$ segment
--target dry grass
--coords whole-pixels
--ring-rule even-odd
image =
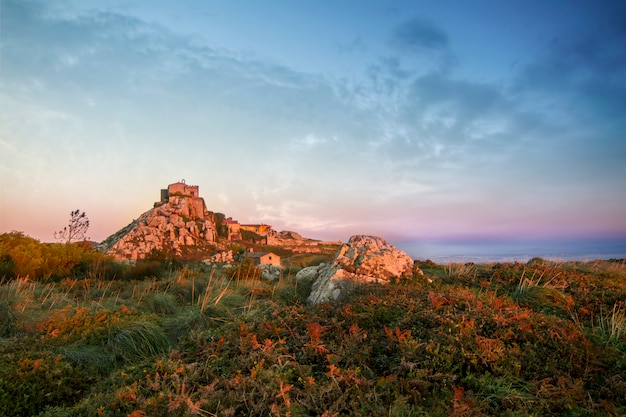
[[[571,297],[568,297],[562,290],[564,286],[553,284],[558,276],[558,273],[542,283],[545,274],[537,274],[535,271],[530,278],[525,277],[525,273],[522,273],[519,283],[512,296],[513,300],[522,305],[525,305],[540,309],[545,308],[563,308],[567,309],[572,303]]]
[[[626,312],[622,304],[615,303],[610,313],[601,312],[597,320],[597,325],[596,329],[600,332],[601,336],[609,343],[613,343],[619,340],[624,335],[626,335]]]
[[[476,278],[477,269],[473,263],[458,263],[452,262],[443,266],[444,272],[447,278],[457,278],[461,277],[468,278]]]

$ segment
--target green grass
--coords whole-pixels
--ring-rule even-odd
[[[12,304],[9,300],[0,300],[0,337],[9,337],[14,335],[16,326],[15,323],[16,322],[15,313]]]
[[[177,314],[179,310],[178,300],[174,294],[167,292],[162,292],[160,293],[152,293],[145,296],[142,301],[141,306],[147,311],[159,315],[167,316],[168,315],[172,316]]]
[[[115,356],[110,350],[106,349],[102,346],[95,346],[78,342],[76,343],[64,346],[59,349],[59,353],[63,359],[73,366],[98,373],[100,375],[106,375],[114,369],[115,361]]]
[[[169,349],[170,343],[164,331],[159,325],[146,321],[135,321],[111,330],[111,333],[107,342],[107,346],[118,358],[128,362],[145,359],[152,357],[165,352]]]

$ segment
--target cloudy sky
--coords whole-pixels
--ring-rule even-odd
[[[153,206],[162,188],[181,179],[198,186],[209,208],[244,222],[262,222],[317,238],[345,240],[353,234],[377,234],[393,242],[626,238],[626,7],[623,1],[446,1],[251,1],[1,0],[0,5],[0,231],[17,230],[47,242],[67,221],[71,209],[84,210],[91,220],[90,238],[101,241]]]

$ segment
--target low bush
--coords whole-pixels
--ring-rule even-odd
[[[165,271],[164,265],[160,262],[155,260],[138,260],[134,265],[130,267],[128,274],[128,278],[132,280],[142,280],[146,278],[157,278],[161,276]]]
[[[88,242],[79,242],[67,244],[55,243],[42,243],[19,232],[0,233],[0,278],[5,277],[11,279],[19,277],[28,277],[35,280],[44,279],[60,279],[68,277],[82,277],[98,275],[104,278],[112,278],[123,271],[111,258],[100,252],[94,250]]]

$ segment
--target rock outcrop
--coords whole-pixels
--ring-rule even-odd
[[[282,272],[282,267],[278,266],[268,265],[260,265],[259,267],[261,270],[261,274],[260,279],[273,282],[279,279]]]
[[[225,251],[219,252],[213,255],[208,258],[203,260],[203,262],[207,264],[218,263],[222,263],[231,264],[235,262],[234,256],[232,250],[229,250]]]
[[[182,196],[170,196],[167,202],[158,204],[152,209],[144,213],[137,219],[127,226],[98,244],[96,248],[113,256],[118,260],[134,260],[143,259],[154,250],[168,250],[180,255],[184,246],[193,246],[200,247],[215,243],[216,229],[213,215],[208,212],[202,198],[180,195]]]
[[[312,290],[307,302],[314,304],[335,300],[345,291],[356,283],[363,282],[373,282],[388,283],[392,278],[408,277],[415,273],[422,274],[421,270],[414,271],[414,262],[406,253],[392,246],[380,237],[357,235],[351,237],[348,242],[340,247],[331,263],[302,269],[296,276],[297,280],[313,279]]]
[[[294,253],[333,253],[328,251],[328,248],[332,248],[332,251],[336,250],[337,246],[341,245],[341,242],[323,241],[307,238],[294,231],[275,231],[270,229],[267,235],[267,245],[274,246],[279,246]]]

